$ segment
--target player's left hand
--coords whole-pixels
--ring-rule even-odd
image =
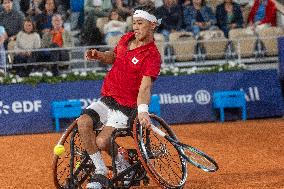
[[[150,117],[148,112],[142,112],[138,114],[138,118],[140,123],[142,126],[143,127],[149,128],[151,125]]]

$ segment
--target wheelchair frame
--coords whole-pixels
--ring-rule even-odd
[[[77,121],[74,121],[66,130],[63,134],[58,143],[64,145],[66,141],[69,142],[70,154],[62,157],[54,155],[52,167],[53,169],[53,177],[56,188],[61,189],[81,189],[90,176],[93,171],[94,167],[88,154],[85,150],[81,152],[76,149],[75,138],[78,133],[77,125]],[[144,185],[148,185],[150,180],[143,166],[139,160],[135,149],[128,149],[131,166],[122,172],[118,174],[116,170],[115,160],[115,154],[111,154],[112,162],[112,166],[108,167],[112,172],[112,178],[110,178],[107,188],[118,189],[124,188],[126,189],[132,186],[140,186],[140,182],[142,181]],[[58,162],[60,165],[59,159],[67,157],[70,156],[70,160],[66,169],[70,168],[69,169],[69,173],[65,179],[64,183],[60,183],[59,179],[58,170]],[[113,131],[111,138],[111,148],[114,149],[115,145],[115,140],[119,137],[132,136],[129,128],[125,129],[117,129]],[[135,172],[129,179],[129,184],[125,185],[123,181],[126,181],[124,177],[125,176],[131,172]],[[75,160],[75,153],[80,156],[80,165],[77,167]],[[98,133],[100,131],[93,131]],[[70,137],[71,138],[67,141],[66,140]]]

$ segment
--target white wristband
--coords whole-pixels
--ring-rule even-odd
[[[149,108],[147,104],[141,104],[139,105],[138,106],[138,113],[147,112],[148,113]]]

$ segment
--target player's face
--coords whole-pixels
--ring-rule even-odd
[[[135,35],[136,39],[140,40],[138,41],[144,41],[142,40],[148,39],[152,37],[155,26],[154,24],[150,22],[145,19],[137,17],[138,18],[133,18],[133,28]]]

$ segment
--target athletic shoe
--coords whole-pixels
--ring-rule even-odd
[[[103,175],[99,174],[95,174],[93,175],[92,175],[90,180],[86,187],[86,189],[97,189],[108,188],[109,186],[109,179]]]
[[[129,162],[127,160],[123,159],[118,159],[120,160],[115,160],[116,167],[117,173],[118,174],[119,174],[131,166]],[[125,182],[124,180],[124,185],[128,185],[130,184],[130,180],[134,175],[134,171],[131,171],[130,173],[124,176]]]

